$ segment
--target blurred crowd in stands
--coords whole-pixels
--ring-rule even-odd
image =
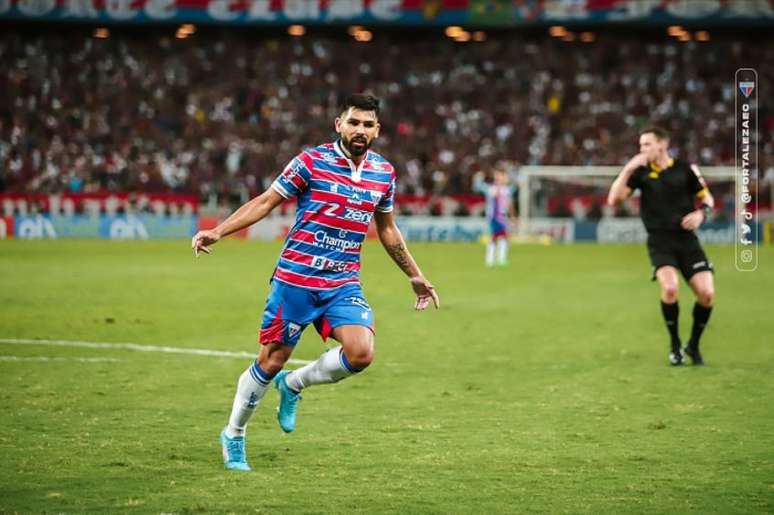
[[[302,148],[334,139],[333,122],[343,93],[369,91],[383,99],[382,134],[374,148],[394,163],[399,171],[399,191],[408,194],[470,194],[472,175],[505,158],[517,165],[620,165],[637,152],[638,129],[652,122],[670,129],[678,154],[702,165],[734,165],[734,71],[741,66],[757,66],[761,85],[774,83],[774,46],[756,41],[713,37],[712,41],[682,43],[664,36],[599,34],[593,43],[567,42],[548,37],[490,34],[486,42],[455,43],[441,36],[407,37],[405,33],[378,33],[366,44],[328,33],[294,38],[281,33],[265,36],[203,31],[182,41],[156,32],[117,32],[106,39],[94,39],[84,30],[3,32],[0,41],[0,192],[74,192],[119,191],[187,193],[236,203],[263,191],[286,162]],[[760,172],[769,188],[774,179],[773,163],[764,159],[774,154],[774,112],[763,103],[760,113]]]

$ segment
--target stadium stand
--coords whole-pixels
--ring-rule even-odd
[[[200,30],[195,37],[180,41],[159,29],[148,33],[116,29],[108,39],[96,39],[83,27],[56,30],[9,31],[0,42],[0,154],[0,191],[37,193],[119,191],[181,193],[238,202],[258,193],[299,148],[332,137],[330,121],[335,115],[339,92],[368,90],[384,98],[383,135],[377,146],[399,168],[401,194],[470,194],[471,175],[504,158],[518,165],[619,165],[636,151],[637,128],[651,121],[665,126],[673,133],[677,150],[701,165],[734,164],[733,74],[739,60],[774,63],[774,45],[713,37],[709,42],[678,42],[662,33],[639,41],[615,32],[596,34],[593,43],[567,42],[541,34],[488,33],[486,42],[458,44],[436,32],[406,39],[404,31],[379,33],[367,44],[330,32],[295,39],[280,31],[257,37],[240,31]],[[760,161],[762,187],[771,189],[774,169],[765,157],[774,154],[774,114],[763,106],[760,115]],[[774,67],[760,66],[760,83],[774,83]]]

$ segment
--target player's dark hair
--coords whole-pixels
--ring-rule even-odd
[[[380,104],[380,99],[372,95],[364,94],[351,94],[344,99],[341,108],[341,112],[344,112],[353,107],[360,110],[367,111],[374,111],[377,116],[379,114]]]
[[[649,133],[654,135],[657,140],[662,140],[671,138],[667,130],[661,127],[657,126],[649,126],[640,131],[640,135]]]

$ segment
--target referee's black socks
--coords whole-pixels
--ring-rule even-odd
[[[700,305],[698,302],[694,304],[693,313],[693,323],[689,345],[696,347],[698,347],[702,333],[710,317],[712,311],[712,307],[707,307]]]
[[[678,329],[679,307],[678,302],[668,304],[662,301],[661,304],[662,314],[671,338],[671,343],[673,348],[679,348],[680,344]]]

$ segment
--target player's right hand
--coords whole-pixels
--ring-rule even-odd
[[[208,247],[220,240],[220,236],[215,230],[203,230],[196,233],[192,239],[192,248],[194,251],[196,257],[198,257],[200,251],[209,254],[213,251]]]
[[[631,169],[635,169],[644,166],[648,166],[649,162],[648,157],[643,153],[639,153],[632,158],[629,162],[628,165]]]

